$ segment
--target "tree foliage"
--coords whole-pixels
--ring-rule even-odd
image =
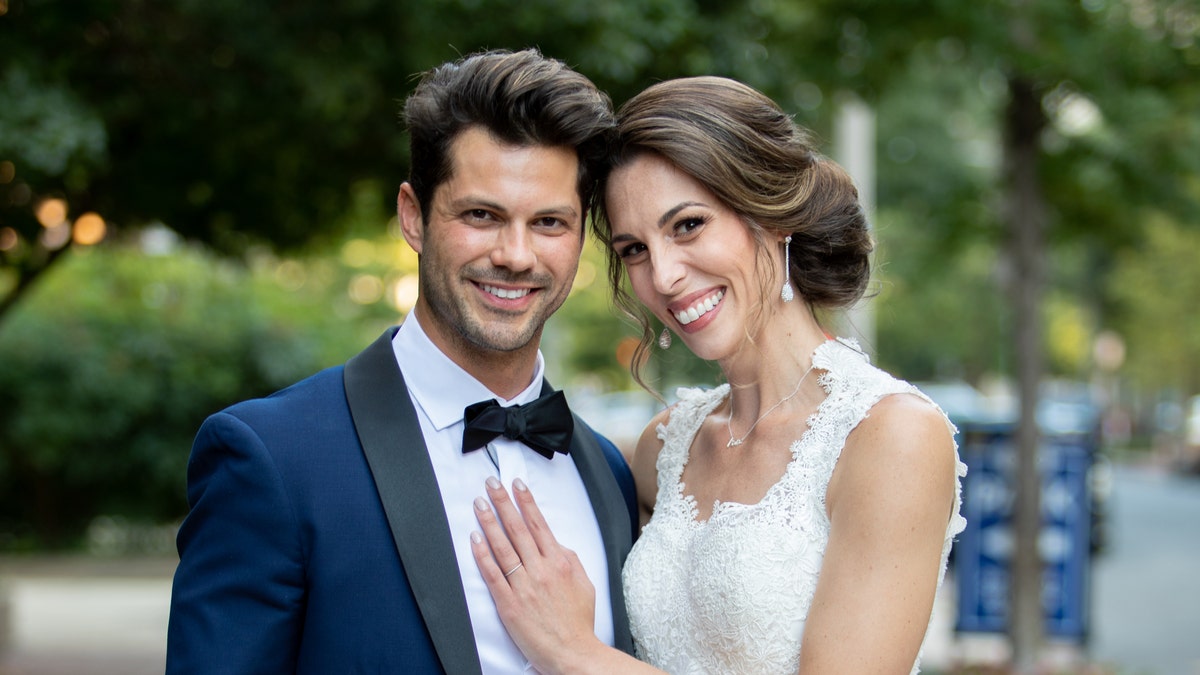
[[[0,0],[0,295],[0,341],[5,353],[0,394],[28,409],[60,398],[82,412],[100,407],[103,395],[61,373],[90,373],[128,391],[129,403],[174,400],[188,410],[222,404],[276,381],[269,354],[294,354],[289,364],[336,363],[350,352],[318,346],[342,342],[320,319],[352,317],[355,347],[397,316],[396,294],[412,286],[412,257],[385,225],[408,164],[398,112],[419,71],[477,49],[536,46],[591,76],[619,104],[654,80],[689,74],[724,74],[758,86],[826,140],[842,94],[852,93],[875,107],[878,121],[879,352],[882,363],[908,378],[1012,372],[1012,313],[1001,290],[1015,269],[1006,254],[1003,114],[1017,82],[1028,88],[1044,122],[1037,139],[1036,173],[1045,203],[1052,369],[1069,374],[1080,370],[1078,333],[1116,327],[1130,339],[1130,355],[1170,353],[1148,336],[1163,335],[1168,312],[1150,312],[1149,289],[1107,283],[1115,264],[1123,278],[1149,284],[1147,256],[1159,255],[1163,227],[1187,243],[1200,213],[1200,93],[1197,7],[1186,0],[1009,1],[739,0],[450,0],[434,3],[302,0],[271,4],[213,0]],[[312,296],[281,316],[220,286],[185,292],[195,323],[130,299],[137,265],[118,251],[87,252],[37,221],[46,199],[62,199],[70,222],[87,211],[101,214],[115,240],[155,223],[245,262],[247,270],[203,258],[226,276],[265,274],[295,293]],[[631,332],[612,317],[598,270],[595,283],[579,290],[548,332],[547,354],[566,371],[586,370],[610,388],[630,385],[614,358],[617,341]],[[61,467],[71,447],[48,411],[7,429],[1,471],[36,465],[83,496],[104,491]],[[99,475],[125,465],[163,476],[180,467],[146,468],[157,451],[177,462],[197,423],[148,450],[129,438],[138,415],[106,421],[81,413],[77,429],[107,430],[100,457],[129,447],[134,457],[95,468]],[[153,355],[190,351],[230,368],[233,375],[198,369],[196,401],[146,372],[189,378],[196,366],[170,365]],[[658,355],[664,387],[676,377],[708,382],[712,375],[676,350]],[[56,313],[58,296],[95,297],[84,311]],[[1169,366],[1146,366],[1133,371],[1150,382]],[[33,283],[52,265],[64,265],[60,279]],[[232,321],[228,336],[199,332]],[[66,339],[65,326],[87,339]],[[167,274],[153,263],[140,272]],[[1174,351],[1197,349],[1179,340]]]
[[[983,324],[969,320],[997,296],[966,281],[971,293],[948,293],[937,286],[963,284],[961,257],[993,256],[986,275],[999,292],[1015,270],[1005,253],[1002,116],[1015,78],[1030,82],[1047,122],[1040,135],[1035,170],[1045,199],[1049,289],[1068,295],[1084,309],[1092,330],[1124,326],[1127,305],[1116,306],[1104,283],[1116,256],[1139,249],[1146,233],[1141,224],[1155,213],[1167,213],[1180,224],[1200,222],[1200,114],[1200,87],[1193,76],[1200,64],[1195,3],[1164,1],[1085,0],[1078,2],[862,2],[805,3],[824,16],[827,31],[804,34],[807,47],[797,58],[811,66],[815,54],[833,55],[824,71],[794,70],[817,76],[823,86],[852,89],[878,110],[878,212],[884,282],[902,284],[906,293],[890,293],[880,306],[880,355],[900,372],[928,377],[933,361],[952,372],[975,375],[997,363],[1014,364],[1017,353],[997,355],[992,338],[971,335],[982,325],[998,331],[1003,346],[1013,317],[1004,308]],[[920,327],[930,301],[944,307],[936,326]],[[1050,363],[1064,375],[1065,363]]]
[[[195,432],[203,418],[236,400],[265,395],[329,365],[342,362],[393,320],[396,314],[354,304],[344,291],[362,267],[329,265],[328,261],[282,261],[260,252],[250,268],[188,247],[149,255],[135,247],[109,246],[71,252],[57,272],[36,288],[0,334],[0,514],[0,548],[71,543],[94,516],[108,513],[156,523],[178,519],[186,512],[183,489],[186,459]]]
[[[1160,214],[1147,217],[1145,222],[1146,240],[1141,251],[1126,250],[1119,257],[1109,283],[1114,302],[1125,319],[1121,327],[1133,347],[1128,354],[1129,369],[1139,381],[1155,382],[1175,396],[1200,392],[1200,315],[1195,310],[1196,298],[1200,296],[1200,267],[1196,264],[1200,250],[1200,229],[1184,226]]]

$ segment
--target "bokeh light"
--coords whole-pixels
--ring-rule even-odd
[[[1117,371],[1125,361],[1126,351],[1125,343],[1122,337],[1114,331],[1106,330],[1100,332],[1093,340],[1093,359],[1097,366],[1103,371],[1111,373]]]
[[[390,245],[386,246],[382,254],[385,258],[385,263],[396,269],[408,271],[417,269],[418,263],[418,254],[403,240],[393,241]]]
[[[80,216],[75,222],[73,232],[73,239],[76,244],[88,246],[97,244],[105,238],[107,227],[104,218],[93,212],[89,212]]]
[[[298,291],[303,287],[307,280],[307,271],[301,263],[295,260],[284,260],[278,264],[275,270],[274,276],[277,283],[283,288],[289,291]]]
[[[35,215],[39,223],[46,228],[54,228],[64,223],[67,216],[67,206],[65,200],[54,198],[48,198],[41,201],[37,206],[35,210]]]
[[[72,229],[69,223],[62,221],[55,225],[44,228],[39,237],[39,241],[43,247],[49,250],[57,250],[62,248],[70,241],[72,233]]]
[[[8,227],[0,228],[0,251],[10,251],[16,248],[19,243],[19,236],[15,229]]]
[[[625,336],[619,340],[615,352],[615,356],[618,363],[624,368],[628,369],[633,359],[635,353],[640,341],[632,336]],[[644,352],[640,363],[644,366],[647,361],[649,356],[649,352]]]
[[[393,282],[390,289],[390,301],[393,307],[403,313],[408,313],[414,307],[418,297],[419,279],[418,274],[407,274]]]
[[[362,268],[367,266],[373,262],[375,255],[375,248],[373,243],[367,240],[361,239],[354,239],[345,243],[342,248],[341,253],[342,260],[347,266],[355,268]]]
[[[360,305],[369,305],[379,301],[383,296],[385,291],[383,282],[379,277],[369,274],[359,274],[352,278],[349,284],[347,292],[353,302]]]

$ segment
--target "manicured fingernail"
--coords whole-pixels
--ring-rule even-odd
[[[478,531],[474,531],[470,533],[470,538],[473,543],[478,544],[482,543],[483,539],[482,535]]]
[[[487,486],[491,489],[497,489],[501,488],[501,484],[497,478],[493,477],[488,477],[486,481]]]
[[[475,508],[480,511],[486,512],[490,510],[487,500],[482,497],[477,497],[474,501]]]
[[[514,489],[523,492],[527,492],[528,488],[526,484],[519,478],[515,478],[513,482]]]

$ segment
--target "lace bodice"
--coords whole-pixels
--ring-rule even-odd
[[[682,389],[667,424],[656,429],[664,444],[657,461],[658,493],[655,512],[629,555],[623,574],[627,608],[639,658],[672,674],[748,674],[797,673],[802,632],[819,574],[830,526],[825,507],[826,488],[848,435],[884,395],[920,391],[872,366],[854,342],[833,340],[820,345],[812,356],[827,396],[791,448],[793,456],[784,473],[757,504],[718,502],[707,520],[699,522],[696,504],[680,482],[691,444],[704,419],[727,397],[728,384],[710,390]],[[938,583],[940,588],[953,537],[963,530],[958,487],[955,508],[945,534]],[[959,485],[967,468],[958,461]]]

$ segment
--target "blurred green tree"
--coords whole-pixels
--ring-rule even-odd
[[[323,368],[341,363],[394,322],[415,296],[415,254],[376,213],[377,191],[361,184],[337,229],[350,233],[326,254],[283,257],[257,246],[236,260],[184,242],[168,228],[152,228],[90,248],[73,248],[60,257],[63,262],[14,309],[0,337],[0,550],[73,546],[97,516],[118,516],[133,524],[171,522],[186,514],[184,470],[192,438],[204,417],[235,401],[265,395]]]
[[[70,257],[84,213],[98,213],[113,233],[160,222],[190,240],[250,259],[263,243],[282,251],[323,250],[356,260],[377,241],[407,162],[396,113],[417,72],[475,48],[537,46],[586,72],[619,103],[658,78],[704,73],[733,76],[758,86],[826,138],[841,96],[849,91],[875,107],[880,119],[878,211],[886,308],[881,314],[880,360],[907,375],[1011,370],[1030,357],[1026,381],[1041,369],[1038,294],[1044,280],[1084,306],[1097,328],[1126,322],[1131,310],[1102,284],[1115,257],[1140,247],[1148,213],[1182,224],[1196,223],[1200,93],[1195,4],[1178,0],[1083,0],[1067,3],[988,0],[984,2],[709,0],[454,0],[438,3],[302,0],[272,7],[222,0],[79,0],[0,0],[0,227],[0,322],[43,270]],[[591,369],[609,363],[619,340],[593,292],[601,283],[576,294],[578,320],[562,322],[570,358]],[[1022,269],[1005,247],[1018,231],[1033,235],[1032,250],[1067,252],[1071,265]],[[404,276],[358,267],[360,298],[392,293]],[[1003,284],[1030,283],[1021,308],[1005,302]],[[358,231],[339,217],[349,211],[372,214]],[[1013,325],[1035,340],[1015,346]]]
[[[1194,310],[1200,292],[1200,229],[1185,226],[1160,214],[1146,219],[1147,242],[1141,251],[1126,250],[1120,255],[1109,282],[1112,295],[1126,321],[1121,331],[1136,348],[1128,353],[1128,366],[1141,380],[1159,382],[1164,389],[1187,393],[1200,392],[1200,315]]]
[[[261,241],[286,251],[324,235],[352,198],[350,187],[364,180],[387,185],[378,208],[388,211],[393,189],[406,175],[405,147],[398,121],[399,105],[415,81],[414,75],[436,64],[480,48],[536,46],[589,72],[610,89],[628,91],[658,66],[659,47],[677,40],[690,26],[691,2],[597,3],[584,1],[403,3],[370,0],[336,3],[307,0],[269,7],[227,0],[192,1],[84,0],[70,4],[35,0],[4,0],[0,14],[0,38],[6,54],[0,78],[0,194],[0,283],[0,316],[71,241],[68,236],[47,240],[35,214],[47,198],[65,201],[65,220],[86,212],[98,213],[111,227],[137,227],[156,222],[221,251],[238,254]]]
[[[158,523],[179,517],[186,509],[182,487],[187,451],[200,419],[234,399],[265,394],[317,369],[331,346],[323,341],[339,333],[319,330],[298,294],[284,293],[272,279],[193,250],[148,256],[132,249],[106,247],[69,254],[57,273],[38,286],[0,334],[0,514],[1,548],[72,544],[92,517],[109,512]]]

